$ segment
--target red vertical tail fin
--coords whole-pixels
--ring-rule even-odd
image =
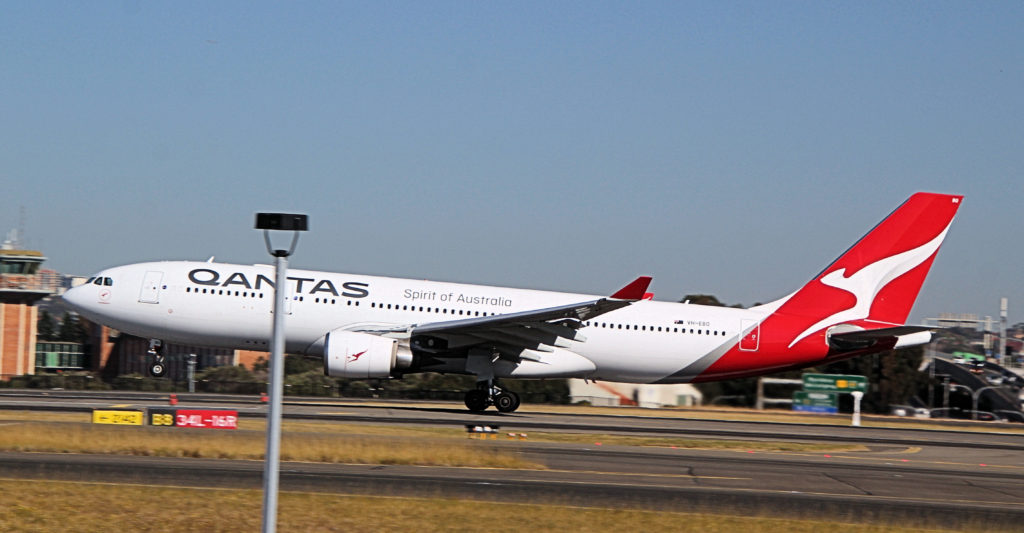
[[[713,352],[678,373],[698,382],[748,376],[810,366],[827,360],[867,353],[865,347],[881,350],[920,343],[926,330],[914,327],[899,327],[906,320],[939,248],[961,203],[962,196],[919,193],[911,197],[806,285],[788,297],[750,309],[751,316],[741,320],[740,338],[723,355]],[[829,340],[830,331],[850,344],[847,350]]]
[[[785,317],[786,328],[793,336],[788,346],[793,346],[805,338],[833,325],[863,321],[876,322],[887,325],[902,324],[909,314],[937,252],[961,203],[962,196],[917,192],[811,281],[785,301],[777,311],[778,316]]]

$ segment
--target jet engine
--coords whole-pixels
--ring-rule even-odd
[[[370,334],[339,330],[335,330],[326,335],[324,346],[324,358],[325,374],[332,377],[359,378],[389,378],[397,365],[408,366],[406,357],[399,358],[399,340]]]

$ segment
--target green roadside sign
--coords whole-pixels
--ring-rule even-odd
[[[858,375],[818,374],[809,374],[802,375],[803,383],[803,387],[805,391],[825,392],[834,392],[847,393],[856,391],[867,392],[867,377]]]
[[[793,394],[793,410],[806,412],[829,413],[834,413],[838,412],[838,393],[832,392],[796,391]]]

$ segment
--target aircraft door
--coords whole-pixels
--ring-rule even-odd
[[[739,349],[743,351],[757,351],[759,347],[760,334],[760,321],[752,319],[741,319],[741,339],[739,343]]]
[[[139,303],[150,303],[154,304],[159,303],[159,294],[163,276],[163,272],[155,271],[147,271],[144,277],[141,288],[139,299]]]

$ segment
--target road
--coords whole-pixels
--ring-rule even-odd
[[[758,422],[729,422],[653,416],[584,415],[526,412],[509,415],[473,415],[455,407],[404,405],[371,406],[355,402],[292,401],[286,408],[286,417],[362,422],[437,425],[501,425],[501,431],[566,431],[599,435],[608,433],[760,440],[807,441],[863,445],[864,452],[793,453],[624,446],[601,444],[555,444],[526,441],[470,441],[473,445],[513,448],[532,461],[546,466],[545,470],[518,470],[284,463],[281,470],[281,490],[469,498],[492,501],[553,502],[580,505],[686,511],[721,511],[787,516],[825,516],[840,522],[866,516],[887,520],[909,519],[938,526],[991,524],[1006,527],[1024,523],[1024,436],[993,425],[990,433],[912,428],[863,428]],[[0,476],[199,486],[261,487],[261,462],[52,454],[0,453]],[[124,405],[166,406],[165,396],[148,400],[141,396],[49,398],[0,395],[0,408],[86,409]],[[221,403],[189,396],[187,407],[232,407],[256,417],[266,407],[250,402]]]

